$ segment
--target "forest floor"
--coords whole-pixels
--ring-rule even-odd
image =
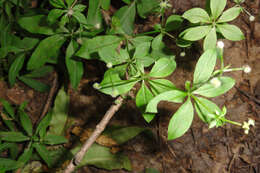
[[[121,146],[121,150],[130,158],[132,165],[133,173],[140,173],[146,168],[155,168],[164,173],[260,173],[260,16],[259,14],[260,4],[259,0],[246,1],[247,9],[256,16],[255,22],[249,22],[247,15],[243,14],[233,23],[242,29],[245,35],[246,39],[238,42],[233,42],[225,40],[224,56],[226,65],[232,64],[232,67],[241,67],[246,64],[250,65],[252,69],[251,73],[247,74],[240,72],[232,72],[227,74],[237,80],[235,87],[225,94],[212,100],[221,107],[225,105],[228,109],[227,118],[241,123],[249,118],[256,120],[256,125],[247,136],[241,128],[228,124],[221,128],[208,129],[208,126],[196,117],[193,122],[191,129],[183,136],[173,141],[167,141],[167,129],[169,120],[180,105],[164,102],[159,104],[159,114],[151,124],[147,124],[142,117],[135,105],[134,100],[130,100],[125,103],[116,114],[109,125],[117,125],[147,127],[151,129],[156,138],[152,139],[143,134],[140,135]],[[94,60],[86,64],[86,73],[77,91],[69,89],[70,97],[70,115],[77,119],[77,126],[86,127],[90,128],[95,126],[113,102],[112,98],[96,91],[92,88],[92,84],[96,81],[100,81],[104,72],[102,65],[98,66]],[[18,82],[13,88],[8,88],[7,84],[0,80],[0,97],[8,100],[15,104],[20,104],[25,100],[29,100],[28,111],[34,123],[37,121],[46,103],[48,97],[48,93],[39,93]],[[177,49],[176,59],[178,67],[172,75],[168,77],[177,87],[184,88],[184,84],[186,80],[191,80],[196,62],[201,52],[201,46],[199,43],[196,48],[186,49],[186,57],[181,57],[177,55],[183,50]],[[172,5],[177,14],[181,14],[185,11],[193,7],[202,7],[205,5],[199,0],[172,0]],[[127,173],[125,170],[108,171],[96,168],[92,166],[87,166],[78,170],[78,172],[97,173]],[[142,24],[137,24],[137,28],[144,28],[148,25],[155,23],[157,19],[151,18],[150,23]],[[51,85],[54,75],[41,79]],[[169,40],[166,40],[168,46],[174,48]]]

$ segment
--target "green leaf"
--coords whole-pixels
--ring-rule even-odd
[[[30,87],[40,92],[45,92],[49,90],[50,88],[50,86],[41,82],[38,81],[31,78],[26,77],[22,76],[17,77],[24,83]]]
[[[116,49],[120,43],[123,39],[123,38],[116,36],[111,35],[107,35],[105,36],[98,36],[92,39],[88,39],[84,41],[81,47],[77,53],[76,52],[76,56],[78,56],[85,59],[91,59],[91,54],[92,54],[101,50],[106,47],[110,47],[110,49],[116,50]]]
[[[209,23],[211,21],[209,16],[207,12],[204,9],[200,8],[193,8],[185,12],[182,16],[184,18],[188,20],[190,21],[188,22],[195,23]]]
[[[23,135],[23,133],[19,132],[6,132],[0,131],[0,134],[1,140],[11,142],[19,142],[28,141],[30,138],[27,136]]]
[[[39,40],[40,39],[34,38],[27,37],[23,38],[24,39],[17,41],[19,40],[14,41],[12,44],[16,47],[20,49],[22,50],[20,51],[27,51],[32,49],[38,44]]]
[[[188,94],[184,92],[179,90],[170,90],[172,91],[167,91],[160,94],[153,98],[148,104],[146,108],[146,112],[151,113],[155,113],[159,112],[157,110],[157,106],[160,101],[167,101],[177,103],[182,103],[185,98],[187,95]]]
[[[64,4],[63,0],[49,0],[50,4],[55,7],[58,8],[66,8],[65,4]]]
[[[16,81],[16,79],[19,74],[19,73],[23,66],[25,58],[25,54],[21,54],[17,57],[16,58],[9,69],[8,75],[8,79],[11,86],[11,87],[14,86],[14,85]]]
[[[215,66],[217,57],[217,53],[216,49],[208,49],[202,54],[198,61],[196,65],[194,74],[193,78],[193,82],[195,85],[201,83],[205,82],[210,78]]]
[[[69,100],[69,96],[66,93],[63,87],[59,90],[54,102],[54,106],[51,112],[53,118],[51,120],[49,125],[50,127],[48,131],[48,134],[60,135],[64,135],[65,131],[65,126],[67,121],[68,115]]]
[[[177,138],[181,136],[189,129],[191,125],[193,120],[194,112],[193,106],[189,97],[188,99],[175,113],[172,117],[169,123],[168,130],[168,140],[172,140]]]
[[[165,26],[165,30],[169,32],[170,31],[176,30],[180,28],[183,22],[183,20],[181,16],[177,15],[172,15],[167,18]]]
[[[215,27],[214,26],[206,36],[204,40],[203,47],[205,52],[207,49],[212,49],[216,48],[217,38],[217,36]]]
[[[33,70],[39,68],[45,64],[48,60],[57,58],[60,52],[60,49],[64,42],[65,42],[66,38],[61,35],[59,35],[58,34],[46,38],[40,42],[40,43],[33,53],[29,60],[27,64],[27,69],[29,70]]]
[[[133,0],[121,0],[127,4],[130,4],[132,1]]]
[[[180,35],[181,38],[185,40],[194,41],[195,41],[199,40],[203,38],[210,32],[211,28],[211,26],[197,26],[195,27],[194,27],[184,30]]]
[[[47,19],[47,21],[51,24],[53,24],[57,21],[59,17],[61,17],[64,12],[65,14],[65,11],[64,10],[56,9],[52,9],[49,13]]]
[[[65,0],[66,3],[68,7],[71,7],[72,3],[73,5],[74,0]]]
[[[234,41],[239,41],[244,39],[245,38],[243,33],[242,32],[237,26],[228,24],[218,24],[217,27],[221,33],[226,39]]]
[[[46,134],[46,130],[50,123],[52,118],[52,114],[50,113],[48,113],[40,122],[36,129],[35,134],[35,135],[39,135],[41,138],[45,136]]]
[[[0,152],[1,154],[3,150],[4,152],[4,150],[9,149],[10,157],[12,159],[16,159],[18,154],[19,154],[19,152],[18,145],[14,143],[5,142],[1,144],[0,145]]]
[[[157,95],[164,92],[172,90],[175,90],[176,88],[174,84],[170,81],[165,79],[156,79],[154,80],[150,80],[148,81],[150,85],[151,91],[152,89],[153,94]]]
[[[159,60],[155,62],[155,64],[149,74],[150,77],[164,77],[168,76],[174,71],[176,67],[176,63],[173,58],[163,58],[159,59]]]
[[[129,44],[129,49],[131,50],[138,46],[138,45],[143,43],[146,42],[151,42],[153,39],[153,37],[149,36],[137,36],[133,38],[128,39],[130,40],[128,41],[132,44]]]
[[[208,123],[212,121],[212,118],[208,115],[210,114],[214,114],[216,111],[221,112],[221,111],[217,105],[211,101],[207,99],[200,97],[196,97],[195,102],[195,108],[197,113],[199,117],[203,122]]]
[[[51,167],[53,162],[52,161],[52,157],[49,156],[49,153],[45,146],[41,144],[37,143],[33,143],[33,147],[35,148],[37,152],[40,156],[45,162],[46,164],[47,162],[48,167]]]
[[[78,12],[82,12],[86,9],[86,5],[78,4],[74,6],[73,9],[73,10]]]
[[[157,0],[139,0],[141,1],[137,1],[137,11],[140,17],[144,18],[144,19],[150,14],[154,12],[158,9],[159,5],[159,1]]]
[[[136,48],[135,52],[133,56],[133,58],[138,59],[136,58],[140,59],[146,56],[149,52],[151,43],[149,42],[145,42],[140,44],[136,47]]]
[[[75,11],[72,15],[79,23],[87,25],[87,20],[85,16],[81,13],[77,11]]]
[[[65,137],[51,134],[47,134],[43,139],[43,143],[51,145],[63,144],[68,142],[68,141]]]
[[[120,50],[119,54],[118,52],[114,47],[114,45],[110,46],[108,46],[103,48],[98,51],[98,53],[100,57],[100,59],[98,60],[104,61],[106,63],[112,63],[112,65],[116,65],[121,64],[125,62],[130,58],[127,50],[125,49],[120,49]]]
[[[22,110],[19,110],[19,114],[21,123],[23,128],[29,136],[32,136],[33,129],[32,125],[31,120],[27,114]]]
[[[72,40],[69,44],[66,51],[66,59],[65,57],[66,66],[68,70],[70,81],[73,88],[76,89],[83,75],[84,71],[84,67],[82,62],[77,60],[73,59],[73,56],[78,46],[78,44],[74,41]]]
[[[154,50],[158,50],[163,48],[164,46],[162,39],[163,39],[163,34],[161,33],[155,37],[152,42],[152,49]]]
[[[144,118],[147,122],[149,122],[153,119],[154,115],[153,114],[149,114],[145,113],[145,110],[146,106],[153,97],[153,95],[149,89],[147,87],[144,82],[143,80],[141,87],[138,92],[136,96],[136,105],[142,113]]]
[[[220,18],[217,20],[217,23],[221,23],[228,22],[233,20],[239,16],[240,12],[242,12],[243,9],[240,7],[233,7],[231,8],[227,9],[229,10],[224,11]]]
[[[54,69],[54,67],[47,65],[45,66],[43,66],[30,72],[30,73],[23,75],[24,77],[33,78],[43,77],[47,75],[53,71]]]
[[[210,0],[210,6],[212,17],[216,20],[220,15],[223,11],[226,5],[227,1],[228,0]]]
[[[99,91],[104,92],[102,93],[108,94],[114,97],[118,96],[119,95],[124,94],[132,89],[133,86],[137,83],[139,79],[121,80],[118,72],[114,69],[110,69],[106,71],[104,75],[104,78],[100,84],[100,88]]]
[[[157,169],[151,168],[146,168],[145,171],[145,173],[160,173]]]
[[[105,10],[109,10],[110,5],[111,1],[110,3],[111,0],[101,0],[101,7]]]
[[[102,25],[102,15],[100,10],[101,0],[89,0],[89,5],[87,19],[87,24],[91,25],[95,27],[97,28],[95,29],[99,29]],[[100,27],[97,27],[98,26]]]
[[[9,159],[5,158],[0,158],[0,170],[4,172],[3,173],[6,171],[14,170],[19,168],[19,167],[18,163],[14,160]]]
[[[18,23],[21,27],[29,32],[36,34],[53,35],[54,33],[53,29],[47,25],[47,16],[43,15],[34,15],[36,16],[22,17],[18,20]]]
[[[15,113],[13,108],[10,103],[5,100],[1,98],[0,97],[0,102],[1,102],[5,110],[12,118],[13,119],[15,119]]]
[[[86,154],[84,156],[79,166],[77,167],[81,167],[85,165],[93,165],[99,168],[107,169],[108,170],[121,169],[123,168],[129,171],[131,170],[131,163],[129,159],[124,155],[120,153],[116,154],[112,154],[110,151],[110,148],[105,147],[95,144],[93,144]],[[77,146],[71,150],[71,153],[74,155],[79,151],[81,146]]]
[[[209,82],[203,85],[199,88],[197,90],[193,91],[193,94],[196,94],[207,97],[215,97],[221,95],[225,93],[233,87],[235,83],[235,80],[229,77],[219,77],[218,79],[221,83],[222,84],[218,87],[215,87],[214,85]]]
[[[115,14],[114,16],[118,17],[118,18],[120,21],[120,23],[124,32],[129,35],[132,35],[134,27],[134,23],[136,14],[136,9],[135,0],[131,5],[127,6],[124,6],[119,9]]]
[[[29,148],[26,148],[23,153],[18,159],[18,161],[19,165],[23,166],[25,164],[29,161],[32,155],[33,150],[33,146],[32,148],[30,144]]]

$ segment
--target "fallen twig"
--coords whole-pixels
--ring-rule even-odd
[[[122,104],[123,100],[124,99],[120,96],[113,102],[116,104],[111,105],[111,106],[104,116],[100,122],[96,127],[96,128],[89,138],[87,139],[83,145],[80,150],[74,157],[70,162],[66,169],[65,168],[64,173],[70,173],[74,171],[75,167],[79,165],[85,154],[91,146],[93,144],[103,131],[114,114],[118,111]]]

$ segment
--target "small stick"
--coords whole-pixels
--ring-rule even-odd
[[[115,113],[118,111],[122,104],[123,100],[124,99],[120,96],[115,100],[115,104],[111,105],[111,106],[102,119],[96,127],[96,128],[89,138],[87,139],[83,145],[80,150],[74,157],[70,162],[66,169],[65,168],[64,173],[69,173],[73,172],[76,166],[79,165],[85,154],[91,146],[93,144],[103,131]]]

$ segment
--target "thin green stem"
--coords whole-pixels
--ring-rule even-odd
[[[221,118],[222,121],[227,122],[231,124],[238,125],[238,126],[242,126],[242,124],[237,122],[233,121],[223,118]]]

